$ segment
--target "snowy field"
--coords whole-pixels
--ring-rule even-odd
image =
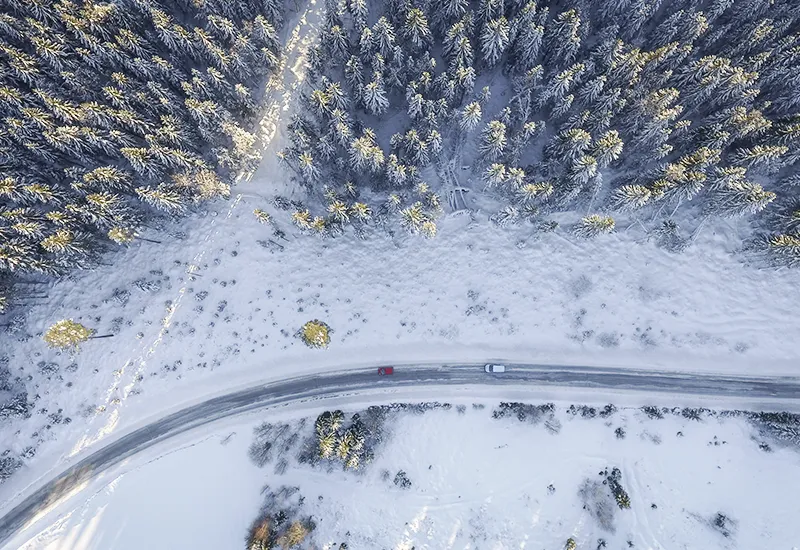
[[[329,241],[295,234],[285,218],[276,217],[288,239],[279,241],[252,214],[257,207],[271,212],[274,194],[300,196],[277,165],[274,154],[285,145],[284,128],[303,77],[303,57],[319,26],[319,6],[313,3],[293,16],[287,28],[287,62],[270,90],[273,101],[260,126],[266,148],[261,168],[235,189],[232,202],[213,204],[203,213],[161,232],[163,243],[137,242],[104,265],[51,286],[44,301],[31,304],[24,319],[14,320],[0,336],[0,359],[11,373],[3,399],[27,390],[30,417],[5,411],[0,426],[4,467],[15,474],[0,486],[0,502],[9,503],[26,488],[59,469],[62,462],[110,435],[117,435],[203,397],[255,381],[285,377],[292,373],[395,361],[477,361],[493,358],[538,362],[796,376],[800,324],[793,321],[800,304],[798,271],[761,269],[741,263],[734,253],[745,227],[729,222],[704,229],[694,246],[676,256],[652,245],[635,227],[583,242],[565,233],[538,234],[525,227],[498,229],[479,211],[473,217],[445,216],[433,241],[374,229],[363,241],[350,234]],[[68,317],[112,338],[88,341],[77,354],[47,350],[40,337],[49,324]],[[307,350],[295,335],[303,323],[318,318],[334,329],[330,349],[320,352]]]
[[[298,487],[292,499],[302,517],[311,517],[316,526],[306,541],[309,548],[338,549],[343,541],[349,549],[560,549],[571,536],[579,549],[609,548],[680,549],[762,548],[796,550],[800,545],[800,533],[791,496],[800,492],[798,448],[785,448],[764,437],[747,420],[705,412],[699,419],[687,418],[680,409],[655,419],[634,406],[603,413],[604,404],[596,403],[594,413],[570,412],[568,402],[557,402],[553,413],[530,414],[522,422],[514,415],[493,419],[498,402],[476,406],[465,400],[461,406],[418,413],[389,413],[383,442],[375,448],[375,461],[353,473],[334,463],[302,464],[296,460],[303,438],[312,437],[314,415],[300,428],[301,442],[259,469],[248,457],[256,416],[244,424],[218,426],[215,432],[188,436],[108,473],[73,501],[71,510],[52,526],[20,546],[26,550],[118,550],[184,548],[244,548],[244,539],[265,497],[262,488]],[[630,509],[619,509],[599,473],[619,468],[621,485],[630,497]],[[298,416],[274,411],[265,419],[298,426]],[[286,472],[277,475],[273,470],[279,457],[289,458]],[[410,484],[395,482],[401,470]]]

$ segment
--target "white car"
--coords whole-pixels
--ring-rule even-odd
[[[504,373],[506,369],[507,368],[503,365],[497,364],[486,364],[484,368],[485,372],[488,373]]]

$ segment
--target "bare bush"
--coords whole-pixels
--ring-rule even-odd
[[[587,478],[582,483],[579,489],[578,494],[583,504],[583,508],[596,520],[601,529],[611,533],[615,532],[614,520],[616,507],[613,496],[609,491],[607,487],[595,480],[591,480]]]

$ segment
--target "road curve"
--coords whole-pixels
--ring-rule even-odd
[[[482,363],[432,366],[424,364],[396,366],[394,376],[377,377],[377,368],[383,365],[326,374],[305,375],[239,390],[186,408],[136,430],[98,449],[71,466],[6,512],[0,519],[0,547],[37,516],[57,503],[73,489],[91,478],[137,453],[165,440],[216,420],[256,409],[312,398],[328,397],[377,387],[396,388],[425,385],[436,386],[484,384],[518,386],[523,385],[560,386],[614,390],[630,390],[757,399],[763,401],[800,400],[800,379],[792,377],[746,377],[681,373],[662,371],[535,364],[518,364],[505,362],[507,373],[495,375],[484,374]]]

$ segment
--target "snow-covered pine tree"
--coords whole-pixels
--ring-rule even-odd
[[[490,67],[495,66],[501,59],[508,48],[510,41],[510,25],[504,16],[499,18],[488,21],[480,36],[481,50],[484,62]]]
[[[364,86],[361,95],[361,99],[367,112],[374,115],[379,115],[385,112],[389,106],[389,101],[383,86],[383,80],[381,74],[377,72],[373,75],[373,80]]]
[[[504,153],[507,142],[506,129],[506,125],[496,119],[488,123],[482,135],[481,153],[486,160],[495,161],[499,159]]]
[[[722,181],[712,186],[711,198],[707,206],[707,213],[728,218],[755,214],[761,211],[777,198],[774,192],[764,190],[761,185],[749,181],[742,177],[738,177],[726,181]]]
[[[545,39],[547,46],[545,53],[545,63],[555,69],[565,67],[574,62],[581,45],[579,30],[582,22],[579,14],[574,8],[558,14],[547,28]]]
[[[615,225],[615,221],[611,217],[594,214],[581,219],[574,229],[574,233],[578,236],[584,238],[591,238],[603,234],[613,232]]]
[[[418,8],[412,8],[407,11],[404,24],[403,31],[404,36],[410,41],[415,48],[420,49],[427,46],[431,42],[432,37],[427,18],[422,9]]]

